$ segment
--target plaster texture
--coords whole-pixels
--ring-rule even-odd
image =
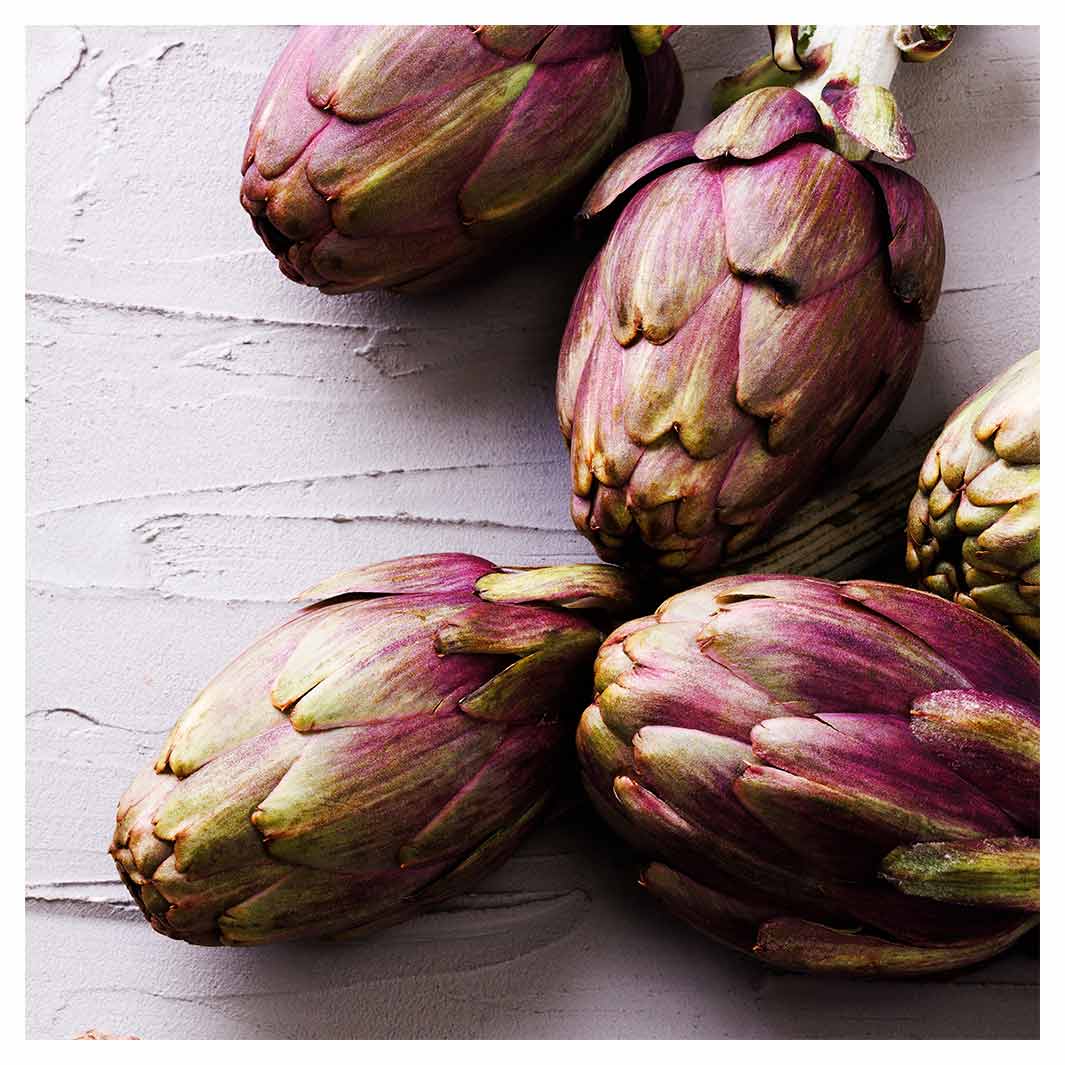
[[[240,151],[258,89],[288,36],[288,28],[85,28],[33,28],[27,39],[29,576],[26,917],[29,1036],[67,1038],[87,1028],[151,1037],[1027,1037],[1037,1033],[1037,962],[1030,947],[952,980],[923,984],[841,983],[770,973],[695,936],[640,893],[624,856],[579,807],[561,815],[477,891],[434,914],[360,944],[214,951],[156,936],[133,907],[106,853],[117,798],[199,687],[255,635],[290,612],[285,599],[324,575],[382,557],[440,549],[467,550],[516,565],[591,558],[591,550],[569,525],[567,460],[553,413],[554,364],[562,325],[590,249],[566,243],[534,251],[484,281],[435,298],[325,297],[284,280],[238,204]],[[902,68],[895,85],[920,150],[909,169],[932,189],[942,213],[949,247],[943,297],[910,396],[869,462],[885,457],[940,420],[975,386],[1038,344],[1039,82],[1037,28],[969,27],[939,62]],[[687,27],[674,38],[689,86],[679,125],[703,123],[711,84],[766,51],[764,27]]]

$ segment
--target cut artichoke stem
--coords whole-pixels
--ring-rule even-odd
[[[711,98],[711,116],[716,117],[740,99],[757,89],[771,87],[790,87],[795,84],[796,75],[781,68],[772,55],[767,55],[756,61],[740,73],[720,79],[713,88]]]
[[[928,61],[946,49],[953,39],[953,27],[828,25],[820,26],[770,26],[774,61],[781,70],[798,75],[792,86],[815,104],[826,126],[834,135],[836,150],[848,160],[862,160],[876,150],[898,162],[913,157],[912,140],[889,90],[900,60]]]
[[[806,52],[811,53],[826,45],[832,45],[828,64],[801,76],[795,87],[820,108],[822,90],[829,82],[841,77],[855,83],[861,82],[889,88],[902,56],[895,38],[898,26],[818,25],[809,37]]]
[[[667,37],[675,30],[677,26],[663,25],[629,25],[629,33],[639,53],[644,56],[653,55],[661,46]]]
[[[855,86],[878,86],[885,90],[889,89],[901,56],[895,40],[896,26],[847,26],[829,25],[816,27],[808,45],[810,52],[826,45],[832,46],[827,65],[807,76],[800,76],[794,87],[814,103],[827,127],[834,131],[837,151],[849,160],[861,160],[871,154],[871,147],[844,131],[832,107],[822,99],[822,92],[828,85],[841,79]]]

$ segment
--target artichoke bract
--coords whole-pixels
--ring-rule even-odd
[[[243,161],[241,201],[287,277],[333,294],[383,287],[405,290],[437,289],[564,207],[615,150],[673,126],[683,90],[679,66],[659,27],[553,26],[307,26],[299,29],[267,79],[253,116]]]
[[[692,583],[759,538],[810,494],[828,469],[851,464],[881,434],[907,389],[920,356],[925,321],[935,312],[945,262],[940,214],[920,183],[893,167],[872,162],[852,163],[822,141],[822,120],[813,104],[792,87],[769,87],[746,95],[697,134],[679,132],[655,137],[618,158],[588,195],[583,213],[595,218],[629,198],[576,296],[561,347],[557,384],[558,421],[571,450],[573,521],[606,561],[632,561],[679,583]]]
[[[605,640],[596,661],[596,700],[582,715],[577,745],[586,788],[601,816],[648,861],[641,882],[673,912],[713,938],[773,965],[794,970],[892,976],[938,973],[981,961],[1003,950],[1034,925],[1039,903],[1039,667],[1023,643],[986,618],[925,592],[868,581],[837,583],[812,578],[748,576],[722,578],[668,599],[655,615],[627,622]]]
[[[988,615],[1033,642],[1039,639],[1040,541],[1040,406],[1039,355],[1037,350],[1016,363],[971,397],[952,414],[926,458],[908,514],[906,564],[924,588]]]
[[[591,662],[603,636],[593,620],[627,610],[632,596],[624,575],[608,566],[578,565],[505,572],[484,559],[459,553],[413,557],[352,570],[312,588],[299,598],[319,601],[260,639],[210,682],[175,725],[158,759],[136,779],[120,802],[111,851],[123,880],[157,932],[198,944],[254,944],[308,936],[346,937],[396,923],[468,887],[507,857],[535,823],[565,765],[577,715],[588,698]]]

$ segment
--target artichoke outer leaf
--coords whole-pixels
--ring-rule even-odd
[[[998,559],[1012,570],[1027,570],[1031,567],[1038,567],[1040,555],[1040,497],[1036,495],[1019,501],[1010,508],[1005,515],[979,534],[978,545],[981,565],[986,567],[988,561]]]
[[[636,777],[636,768],[631,745],[620,738],[604,721],[599,707],[594,702],[582,714],[576,734],[576,746],[584,772],[586,788],[592,796],[611,793],[614,779],[619,776]]]
[[[476,238],[493,238],[548,212],[599,163],[622,133],[630,109],[631,87],[621,55],[615,51],[565,64],[538,65],[495,140],[459,192],[460,213]],[[549,105],[560,97],[568,98],[569,111]]]
[[[1036,350],[1020,360],[1002,375],[985,386],[987,403],[972,403],[972,434],[980,441],[993,441],[995,454],[1017,465],[1039,464],[1040,455],[1040,380],[1039,376],[1040,352]],[[962,406],[962,411],[967,411],[972,400]]]
[[[874,162],[865,161],[855,164],[879,187],[887,212],[890,229],[888,246],[892,289],[903,304],[912,305],[920,321],[928,321],[935,312],[939,298],[945,261],[945,242],[941,217],[934,201],[926,189],[912,177],[896,168]]]
[[[1003,631],[996,623],[972,611],[952,612],[949,624],[944,624],[942,602],[930,593],[874,581],[856,580],[841,583],[840,588],[845,598],[894,623],[922,641],[935,653],[950,662],[957,663],[968,684],[955,685],[1000,695],[1030,705],[1038,705],[1040,690],[1039,660],[1020,640]]]
[[[482,766],[501,742],[506,729],[492,722],[472,722],[462,714],[416,718],[364,728],[337,729],[311,734],[301,755],[278,784],[262,801],[251,818],[272,857],[281,861],[325,870],[386,869],[394,865],[397,846],[414,837]]]
[[[479,25],[474,28],[475,39],[486,49],[510,60],[519,60],[527,58],[532,52],[540,47],[553,35],[552,31],[557,28],[550,25]]]
[[[950,658],[938,656],[919,640],[886,619],[854,612],[833,588],[835,602],[772,600],[755,598],[734,603],[709,619],[698,638],[701,652],[779,704],[787,704],[793,714],[809,714],[857,708],[873,713],[905,715],[914,699],[931,689],[965,687],[966,676]]]
[[[322,600],[344,595],[370,595],[440,593],[469,590],[480,577],[497,569],[494,564],[480,557],[461,553],[430,553],[353,568],[336,575],[305,590],[294,598],[298,601]]]
[[[913,158],[916,152],[915,142],[900,113],[894,95],[886,87],[872,83],[854,84],[845,79],[835,79],[824,86],[820,97],[828,106],[844,132],[872,151],[878,152],[894,162],[903,162]]]
[[[622,418],[627,438],[646,448],[630,475],[627,498],[639,510],[651,510],[661,503],[678,503],[677,526],[682,529],[689,527],[687,508],[702,496],[712,501],[714,488],[727,477],[735,449],[755,430],[751,411],[736,394],[737,364],[740,356],[742,283],[726,271],[668,345],[639,340],[623,357]],[[707,531],[716,521],[715,508],[711,507],[700,527]],[[608,387],[595,381],[592,387]]]
[[[600,333],[588,355],[588,361],[575,397],[572,420],[575,428],[571,443],[571,464],[574,487],[577,492],[588,494],[597,480],[605,493],[611,493],[611,485],[623,485],[639,461],[642,449],[628,438],[621,419],[601,420],[600,416],[623,406],[621,390],[623,352],[613,341],[611,331],[614,327],[612,316],[605,311],[605,290],[603,294],[604,312]],[[596,512],[591,519],[607,532],[617,528],[616,522],[603,520],[601,492],[596,497]],[[612,492],[619,505],[620,519],[625,521],[628,513],[622,492]]]
[[[352,123],[369,123],[394,111],[422,103],[434,96],[455,93],[504,68],[505,60],[484,48],[466,27],[376,25],[322,28],[326,41],[313,52],[307,74],[306,96],[318,109]]]
[[[495,603],[520,603],[549,602],[571,609],[591,609],[600,608],[613,612],[626,612],[632,607],[636,592],[634,579],[625,571],[611,565],[589,564],[568,565],[493,572],[481,577],[475,584],[475,592],[481,599]]]
[[[299,614],[263,636],[228,664],[205,686],[175,723],[155,764],[156,771],[162,773],[168,770],[179,778],[187,777],[204,765],[264,731],[285,723],[285,718],[271,700],[271,691],[275,676],[306,636],[329,612]]]
[[[541,817],[549,801],[549,797],[545,796],[536,800],[512,823],[498,830],[481,844],[461,862],[417,891],[415,897],[420,907],[449,897],[473,887],[485,874],[488,870],[495,867],[523,841],[529,828]]]
[[[988,795],[1023,828],[1039,826],[1040,739],[1038,711],[1029,705],[981,692],[962,690],[933,692],[916,700],[911,710],[911,728],[916,739],[956,772]]]
[[[273,704],[278,710],[289,711],[307,694],[350,664],[372,663],[379,669],[383,661],[398,659],[397,666],[401,669],[403,660],[416,656],[425,633],[465,607],[463,603],[441,603],[439,597],[428,595],[401,599],[401,605],[387,598],[346,602],[311,615],[319,622],[307,632],[278,671],[270,693]]]
[[[578,707],[586,695],[581,686],[581,673],[593,660],[599,641],[599,632],[588,625],[548,641],[496,674],[483,685],[460,700],[459,707],[464,714],[483,720],[512,722],[550,719],[575,702]]]
[[[507,736],[482,767],[417,835],[398,852],[398,862],[404,867],[457,858],[469,852],[473,841],[483,840],[519,820],[523,812],[547,792],[553,775],[550,770],[560,745],[563,730],[559,724],[547,723],[516,729]]]
[[[764,763],[839,791],[852,809],[896,834],[896,838],[914,840],[951,839],[1008,834],[1013,825],[1003,812],[948,768],[913,737],[908,721],[901,717],[870,714],[820,714],[813,718],[775,718],[752,729],[751,742],[755,755]]]
[[[556,380],[556,409],[560,430],[568,443],[573,435],[575,409],[589,360],[598,346],[611,341],[604,313],[600,313],[600,279],[598,258],[587,270],[574,299],[572,309],[562,340]]]
[[[711,291],[728,275],[729,261],[726,255],[726,232],[720,221],[723,209],[721,177],[712,166],[696,165],[663,174],[641,190],[625,209],[601,253],[601,278],[613,336],[621,347],[631,346],[641,335],[654,344],[664,344],[672,338]]]
[[[787,87],[767,87],[751,92],[702,128],[694,140],[694,153],[698,158],[709,161],[725,156],[745,160],[758,159],[794,139],[819,133],[823,125],[815,106],[799,92]]]
[[[253,857],[237,865],[195,877],[180,873],[173,857],[159,867],[153,877],[151,887],[166,904],[155,909],[166,934],[180,933],[180,938],[188,939],[190,935],[201,935],[215,943],[219,940],[217,921],[229,907],[254,896],[289,877],[293,869],[271,861],[263,856],[260,850],[258,861]]]
[[[502,655],[527,655],[555,645],[570,642],[586,647],[594,643],[592,654],[599,644],[599,632],[581,617],[533,604],[508,604],[503,610],[489,602],[474,600],[473,604],[447,618],[437,630],[434,640],[437,652],[443,655],[458,653]]]
[[[262,841],[253,826],[253,812],[284,777],[306,747],[307,739],[286,724],[266,731],[212,761],[171,790],[155,815],[155,833],[161,839],[173,841],[177,870],[194,877],[249,861],[255,862],[262,857]]]
[[[763,279],[772,284],[782,302],[800,302],[827,291],[856,274],[882,255],[884,239],[880,205],[876,191],[854,165],[821,144],[799,141],[750,164],[728,166],[721,169],[725,235],[731,271],[745,278]]]
[[[303,283],[318,285],[325,294],[342,294],[362,291],[369,287],[388,287],[396,291],[416,291],[418,286],[430,287],[449,275],[459,276],[478,253],[477,246],[456,215],[439,226],[414,232],[352,238],[335,231],[329,233],[311,247],[303,246],[299,251],[299,270],[294,279]],[[278,262],[284,273],[285,259]]]
[[[537,68],[526,62],[493,73],[457,94],[430,98],[421,104],[385,116],[374,123],[371,138],[362,127],[337,124],[327,127],[310,150],[307,169],[311,184],[329,200],[332,219],[338,231],[348,237],[388,236],[397,230],[409,232],[437,228],[455,219],[455,199],[466,176],[465,160],[482,156],[493,145]]]
[[[662,863],[654,862],[645,868],[640,878],[640,884],[677,916],[704,934],[725,945],[745,953],[750,953],[759,926],[776,915],[771,904],[760,902],[752,902],[725,894],[707,886]]]
[[[688,131],[677,131],[652,136],[624,152],[609,166],[587,195],[580,213],[582,219],[591,220],[602,214],[628,193],[633,192],[648,180],[685,161],[694,161],[693,146],[696,134]]]
[[[354,634],[349,642],[355,653],[298,699],[289,712],[292,726],[302,732],[319,731],[344,725],[373,724],[421,715],[441,715],[452,712],[461,698],[488,680],[498,668],[500,660],[484,655],[440,655],[435,648],[433,618],[449,618],[462,610],[462,605],[438,611],[414,611],[409,617],[398,607],[380,622]]]
[[[779,599],[838,608],[840,598],[838,585],[828,580],[776,574],[741,574],[716,579],[705,584],[676,594],[665,600],[655,614],[660,621],[701,621],[709,625],[714,617],[738,604],[761,599]]]
[[[1002,458],[981,469],[967,484],[965,494],[975,507],[1009,507],[1017,500],[1037,496],[1040,488],[1040,467],[1036,465],[1015,465]]]
[[[617,27],[609,25],[556,25],[530,55],[537,65],[565,63],[572,60],[594,57],[614,47],[621,34]]]
[[[679,868],[691,870],[720,886],[730,887],[737,892],[775,899],[778,907],[790,906],[807,913],[828,914],[834,909],[823,893],[793,861],[787,852],[742,828],[750,816],[734,803],[734,821],[730,827],[722,816],[717,825],[710,826],[685,816],[638,780],[619,776],[613,783],[613,795],[623,816],[634,828],[636,839],[655,840],[654,852]]]
[[[1014,837],[965,841],[920,843],[894,849],[883,859],[881,875],[904,893],[963,905],[1016,909],[1038,913],[1040,908],[1040,840]]]
[[[974,603],[984,612],[993,616],[997,613],[1008,616],[1034,613],[1032,604],[1026,601],[1014,584],[1003,582],[999,583],[995,582],[984,585],[974,581],[968,591]]]
[[[875,817],[863,816],[863,804],[847,794],[824,784],[762,764],[751,764],[735,779],[734,792],[740,802],[770,833],[804,861],[843,879],[857,879],[875,870],[885,846],[889,846],[898,838]]]
[[[767,428],[757,434],[747,425],[747,434],[765,442],[767,470],[751,463],[754,472],[731,470],[718,503],[727,508],[734,485],[740,489],[735,498],[740,507],[769,503],[792,487],[797,461],[809,450],[821,452],[823,439],[839,438],[839,449],[827,456],[834,465],[846,467],[848,454],[866,440],[910,380],[917,360],[921,326],[899,318],[887,279],[883,256],[874,256],[862,267],[827,290],[797,304],[788,300],[769,284],[750,285],[742,298],[742,314],[732,317],[739,328],[739,365],[726,376],[736,378],[735,399],[742,410],[764,420]],[[856,342],[851,322],[867,322],[863,341]],[[807,285],[801,273],[782,271],[778,284],[788,277]],[[837,383],[842,374],[854,389],[842,395]],[[899,358],[882,361],[881,352],[895,350]],[[780,359],[782,350],[790,352],[787,360]]]
[[[159,773],[149,766],[140,773],[120,802],[117,812],[116,826],[109,852],[115,860],[124,878],[138,885],[145,885],[160,865],[172,855],[172,845],[155,835],[155,812],[178,784],[178,778],[170,773]]]
[[[407,901],[416,888],[440,872],[443,865],[420,867],[414,870],[391,870],[385,875],[323,873],[317,868],[295,868],[283,879],[227,909],[217,922],[222,941],[230,945],[249,945],[265,942],[278,942],[312,936],[334,938],[357,927],[363,934],[377,927],[384,927],[412,916],[417,909]]]
[[[329,33],[327,27],[302,27],[293,36],[272,71],[261,93],[251,120],[241,170],[246,173],[253,164],[263,178],[272,179],[280,175],[296,161],[307,146],[330,121],[330,116],[315,107],[307,92],[308,67]]]
[[[753,950],[756,956],[766,963],[783,969],[813,973],[889,978],[930,976],[985,961],[1006,949],[1038,923],[1038,918],[1020,920],[1007,930],[944,947],[927,947],[898,943],[872,936],[849,933],[796,918],[776,918],[761,925]]]
[[[630,667],[612,683],[602,684],[608,678],[600,672],[595,679],[600,692],[597,702],[607,725],[628,741],[642,728],[650,725],[669,724],[716,733],[747,744],[751,728],[765,719],[790,711],[776,703],[770,693],[739,671],[722,666],[722,662],[701,650],[693,637],[699,632],[697,622],[645,626],[629,633],[622,648]],[[625,668],[619,657],[615,668]]]
[[[785,869],[794,863],[792,853],[763,831],[734,793],[733,782],[754,759],[750,746],[742,742],[700,731],[669,726],[648,726],[636,733],[632,745],[637,776],[640,783],[692,824],[739,849],[750,849],[751,840],[758,839],[758,858]]]

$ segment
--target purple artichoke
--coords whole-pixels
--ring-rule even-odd
[[[943,232],[933,199],[917,181],[887,164],[849,161],[824,143],[830,137],[816,106],[795,89],[771,86],[746,95],[698,133],[667,133],[630,149],[607,170],[585,201],[584,214],[593,219],[628,200],[576,296],[561,347],[556,396],[561,429],[571,449],[574,522],[605,560],[633,562],[688,584],[764,534],[813,490],[830,467],[851,464],[878,437],[896,410],[914,374],[926,322],[936,308],[944,264]]]
[[[649,861],[641,882],[676,914],[725,944],[787,969],[888,976],[941,972],[983,960],[1003,950],[1035,924],[1038,909],[1039,663],[1021,642],[989,620],[928,593],[874,582],[766,576],[723,578],[666,600],[655,615],[623,624],[601,646],[596,667],[596,700],[582,716],[577,743],[588,794],[607,821]]]
[[[344,572],[300,597],[319,601],[256,642],[209,683],[177,722],[156,762],[136,778],[119,805],[111,852],[125,883],[157,932],[198,944],[253,944],[308,936],[347,937],[399,922],[471,885],[512,853],[547,803],[567,753],[601,633],[587,616],[627,609],[631,597],[624,576],[610,567],[577,565],[507,573],[473,555],[445,554],[413,557]]]
[[[494,251],[560,211],[616,149],[672,127],[680,102],[683,84],[676,60],[659,27],[563,26],[308,26],[299,29],[271,72],[256,106],[244,155],[241,201],[287,277],[332,294],[375,288],[426,290],[444,285]]]

